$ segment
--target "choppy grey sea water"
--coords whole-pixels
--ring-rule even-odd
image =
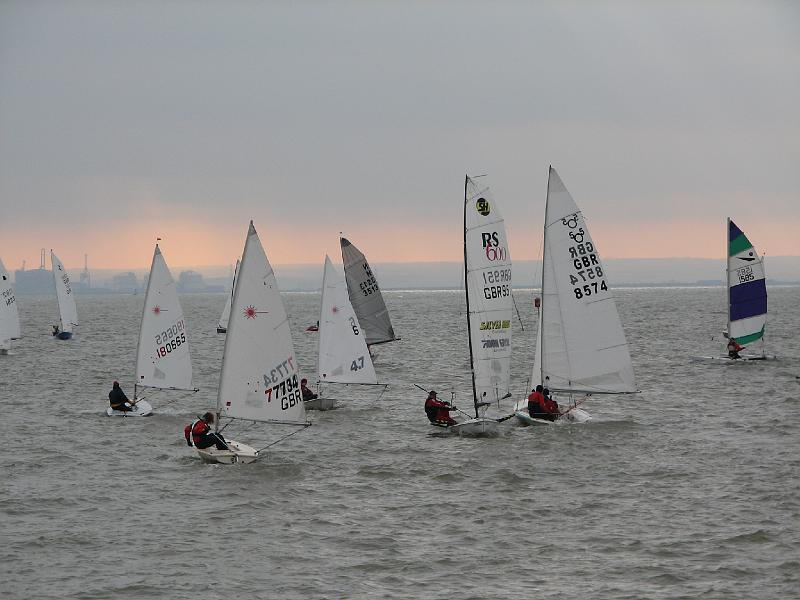
[[[143,419],[108,419],[103,413],[111,381],[117,377],[131,393],[141,296],[78,296],[82,324],[73,340],[60,343],[48,334],[56,313],[54,298],[18,297],[25,332],[11,356],[0,357],[0,395],[4,440],[1,495],[0,594],[3,598],[600,598],[800,598],[800,343],[798,339],[800,287],[771,287],[768,349],[781,357],[777,362],[728,365],[690,362],[690,355],[722,352],[721,332],[725,319],[723,288],[627,289],[615,292],[631,347],[640,396],[592,399],[586,406],[595,419],[586,425],[524,429],[506,420],[501,438],[485,440],[444,438],[429,426],[422,409],[424,394],[411,386],[391,386],[379,399],[377,390],[343,389],[344,406],[328,413],[309,413],[315,425],[277,445],[265,460],[248,466],[203,465],[181,437],[184,424],[214,405],[224,338],[214,332],[224,295],[183,295],[199,394],[150,394],[157,415]],[[376,365],[381,379],[415,381],[470,404],[462,292],[386,292],[399,342],[381,347]],[[317,336],[303,330],[317,319],[318,294],[285,294],[303,372],[313,379]],[[519,394],[525,388],[532,360],[535,324],[530,291],[514,292],[527,330],[515,323],[513,369]],[[239,430],[241,440],[267,443],[288,431]]]

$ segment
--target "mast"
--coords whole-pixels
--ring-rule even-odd
[[[473,398],[475,409],[475,418],[479,418],[478,407],[478,401],[475,380],[475,372],[473,358],[473,352],[471,334],[470,311],[468,274],[467,251],[467,192],[468,184],[470,180],[468,175],[465,175],[464,198],[464,277],[466,308],[466,314],[468,334],[468,339],[470,359],[470,367],[472,383]]]
[[[725,281],[726,291],[727,319],[727,326],[728,338],[730,341],[732,335],[731,328],[731,312],[730,307],[731,303],[730,292],[730,242],[730,217],[727,217],[726,222],[726,231],[724,237],[726,241],[725,253],[726,259]]]
[[[547,252],[547,231],[549,203],[549,190],[552,165],[548,165],[547,186],[543,232],[542,269],[540,283],[540,293],[542,298],[541,305],[541,311],[539,317],[539,328],[541,332],[541,346],[539,350],[542,354],[540,361],[540,384],[545,387],[544,362],[544,351],[545,339],[544,332],[542,328],[544,324],[545,311],[547,304],[545,300],[544,287],[544,277],[545,263]]]

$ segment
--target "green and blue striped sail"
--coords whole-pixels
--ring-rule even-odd
[[[767,295],[763,260],[743,232],[732,220],[728,219],[728,261],[727,265],[728,283],[729,321],[728,327],[729,337],[744,345],[762,338],[764,334],[767,312]]]

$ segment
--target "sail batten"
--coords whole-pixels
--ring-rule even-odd
[[[287,424],[305,425],[305,412],[299,380],[299,366],[294,351],[288,320],[275,275],[251,220],[234,288],[226,338],[217,404],[218,411],[221,417]]]
[[[150,271],[143,309],[137,354],[136,377],[136,384],[140,386],[164,389],[194,389],[192,385],[192,369],[186,321],[178,298],[176,285],[158,245],[156,244]]]
[[[628,346],[613,296],[608,286],[605,271],[582,214],[555,170],[550,167],[544,233],[542,279],[542,306],[532,384],[560,390],[571,390],[577,393],[631,393],[637,391]]]

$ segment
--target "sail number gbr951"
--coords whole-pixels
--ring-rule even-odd
[[[484,270],[482,273],[484,286],[483,291],[485,299],[490,300],[509,296],[510,292],[511,278],[511,268]]]
[[[287,410],[297,405],[302,402],[302,395],[293,363],[293,357],[289,357],[280,363],[267,374],[262,375],[266,387],[264,392],[267,399],[267,403],[271,403],[273,399],[279,402],[282,410]]]
[[[185,330],[185,323],[182,318],[170,327],[163,331],[155,335],[156,349],[156,354],[160,357],[166,357],[170,354],[175,351],[181,346],[186,343]]]

